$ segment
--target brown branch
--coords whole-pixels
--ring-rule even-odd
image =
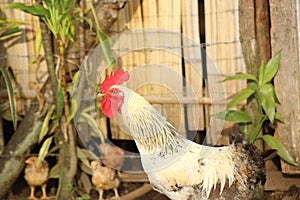
[[[40,26],[42,34],[43,43],[43,47],[45,55],[46,63],[49,75],[49,77],[51,85],[51,89],[53,93],[54,97],[55,95],[58,87],[57,79],[55,73],[55,67],[53,53],[52,45],[52,41],[51,34],[47,26],[44,22],[45,21],[40,20]]]

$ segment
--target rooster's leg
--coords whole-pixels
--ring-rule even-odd
[[[103,196],[104,190],[102,189],[97,190],[99,191],[99,200],[103,200]]]
[[[30,196],[27,198],[30,200],[37,200],[37,197],[36,199],[34,195],[35,189],[35,187],[34,186],[30,186]]]
[[[48,199],[46,192],[46,184],[43,184],[41,187],[42,191],[42,195],[41,199],[44,200]]]
[[[120,200],[120,196],[119,196],[117,188],[114,188],[115,198],[118,200]]]

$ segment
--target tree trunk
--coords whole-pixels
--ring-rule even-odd
[[[67,124],[67,119],[70,113],[69,101],[68,97],[67,88],[66,76],[65,67],[65,52],[64,43],[59,39],[58,44],[60,63],[60,70],[61,74],[60,80],[64,95],[64,114],[61,118],[61,122],[60,124],[61,130],[60,141],[62,142],[59,150],[60,154],[60,167],[59,186],[57,194],[57,199],[72,199],[72,192],[68,186],[69,185],[73,185],[73,179],[76,173],[77,167],[76,145],[75,140],[75,132],[73,128],[72,123]]]
[[[40,130],[41,129],[42,121],[39,116],[36,115],[37,110],[38,110],[36,105],[32,105],[16,131],[13,135],[6,147],[3,154],[3,157],[0,157],[0,199],[4,199],[4,196],[12,185],[16,180],[20,174],[23,169],[25,164],[25,160],[29,154],[32,146],[37,143]]]
[[[239,0],[239,21],[241,44],[247,72],[248,73],[252,74],[257,77],[258,72],[258,68],[260,64],[259,51],[258,45],[256,39],[256,35],[255,4],[255,0]],[[252,99],[248,99],[248,104],[245,109],[252,119],[257,120],[258,118],[258,106],[256,101]],[[262,143],[259,148],[262,150]],[[248,127],[248,132],[250,131]]]

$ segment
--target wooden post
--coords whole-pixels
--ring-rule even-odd
[[[256,38],[259,51],[260,59],[260,60],[265,59],[263,60],[268,61],[270,58],[271,53],[270,40],[270,31],[269,12],[269,0],[255,0],[255,16],[256,34]]]
[[[275,78],[275,88],[280,104],[277,108],[278,112],[280,112],[285,120],[285,123],[278,123],[278,129],[279,136],[283,144],[292,155],[298,164],[300,161],[300,128],[299,124],[300,116],[300,78],[298,36],[296,9],[296,1],[294,0],[279,1],[275,0],[270,0],[270,9],[272,29],[271,30],[271,35],[272,55],[282,49],[280,67],[278,73]],[[294,167],[282,161],[282,172],[289,174],[300,174],[300,167]]]
[[[258,47],[256,40],[255,12],[255,8],[254,1],[252,0],[243,1],[245,0],[239,0],[239,19],[240,29],[239,29],[242,47],[242,49],[247,70],[247,72],[253,74],[253,75],[257,75],[257,68],[260,64],[259,58]]]

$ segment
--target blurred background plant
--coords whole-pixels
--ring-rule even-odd
[[[7,66],[2,66],[1,64],[0,69],[0,79],[3,79],[5,83],[7,91],[8,97],[8,101],[4,102],[1,102],[0,109],[0,118],[1,116],[0,122],[2,125],[2,118],[13,122],[14,131],[16,129],[17,125],[18,115],[17,117],[16,104],[15,93],[13,85],[14,79],[14,75],[11,67]],[[19,20],[14,20],[0,19],[0,41],[3,40],[9,39],[11,37],[17,36],[21,34],[21,30],[18,26],[26,24],[26,22]],[[4,135],[2,130],[1,128],[0,135],[0,156],[3,152],[4,148]]]

